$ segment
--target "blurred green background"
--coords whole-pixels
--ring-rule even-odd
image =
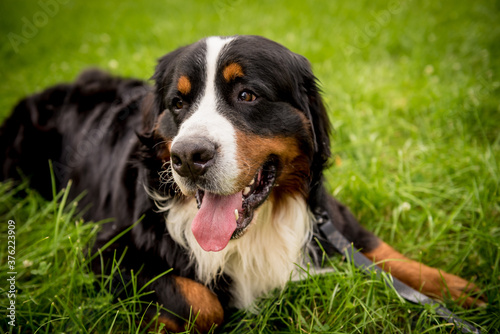
[[[466,315],[492,333],[500,327],[499,309],[500,263],[500,189],[499,163],[500,137],[500,0],[466,1],[397,0],[393,1],[314,1],[310,0],[254,1],[86,1],[58,0],[22,1],[2,0],[0,4],[0,75],[0,121],[4,119],[20,98],[57,82],[73,80],[84,68],[98,66],[120,75],[147,79],[151,77],[157,59],[169,51],[211,35],[257,34],[270,38],[307,57],[322,84],[323,94],[335,130],[333,134],[334,156],[327,177],[330,191],[348,204],[363,223],[407,255],[478,282],[491,302],[489,308]],[[375,314],[380,306],[373,305],[374,321],[384,325],[369,325],[365,319],[335,330],[357,332],[360,327],[379,334],[390,322],[409,323],[404,312],[401,318]],[[359,309],[336,322],[350,321],[364,312]],[[333,284],[350,290],[339,280],[326,284],[325,291]],[[307,316],[295,322],[307,321]]]

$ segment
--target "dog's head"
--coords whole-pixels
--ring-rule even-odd
[[[318,91],[316,80],[306,59],[267,39],[255,36],[238,36],[234,37],[211,37],[177,50],[161,58],[153,78],[156,83],[156,112],[151,126],[159,154],[164,161],[169,162],[175,182],[184,196],[195,196],[200,209],[192,224],[192,230],[201,247],[209,252],[223,249],[229,241],[242,236],[251,222],[255,211],[266,200],[275,201],[277,206],[285,196],[300,194],[308,199],[321,182],[322,170],[329,156],[329,122]]]

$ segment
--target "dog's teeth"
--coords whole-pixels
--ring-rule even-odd
[[[246,196],[250,193],[251,189],[250,187],[246,187],[244,190],[243,195],[245,195]]]
[[[254,184],[255,180],[253,178],[249,184],[250,186]]]
[[[237,209],[235,209],[235,213],[234,211],[236,222],[239,218],[239,214]]]

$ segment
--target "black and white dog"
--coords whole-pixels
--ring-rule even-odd
[[[474,300],[465,293],[475,288],[463,279],[407,259],[360,226],[352,214],[324,190],[322,173],[330,156],[329,123],[309,61],[270,40],[255,36],[211,37],[173,51],[160,59],[153,77],[156,86],[152,87],[139,80],[117,78],[96,70],[84,72],[74,83],[58,85],[22,100],[0,130],[1,179],[18,178],[18,169],[31,177],[31,186],[50,197],[51,192],[48,159],[53,161],[59,187],[63,187],[72,179],[71,196],[87,193],[79,202],[88,220],[115,219],[103,226],[95,246],[96,250],[143,217],[135,227],[103,252],[106,259],[127,248],[126,258],[122,263],[124,272],[139,271],[139,283],[144,284],[161,273],[172,268],[172,272],[156,280],[147,288],[156,292],[148,297],[186,319],[192,311],[198,314],[196,326],[202,332],[223,321],[227,308],[248,308],[258,296],[286,284],[297,263],[321,253],[313,238],[318,231],[312,212],[318,207],[326,210],[342,233],[369,257],[375,261],[388,260],[383,267],[396,277],[426,294],[439,298],[445,292],[469,305]],[[185,321],[164,311],[160,319],[170,331],[183,331]]]

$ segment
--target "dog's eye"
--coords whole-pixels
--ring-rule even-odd
[[[256,95],[252,92],[247,90],[243,90],[243,91],[239,93],[238,98],[238,100],[246,102],[251,102],[255,100],[256,99]]]
[[[174,98],[172,102],[172,104],[175,109],[175,110],[179,110],[183,108],[184,106],[184,101],[183,103],[182,99],[178,98]]]

